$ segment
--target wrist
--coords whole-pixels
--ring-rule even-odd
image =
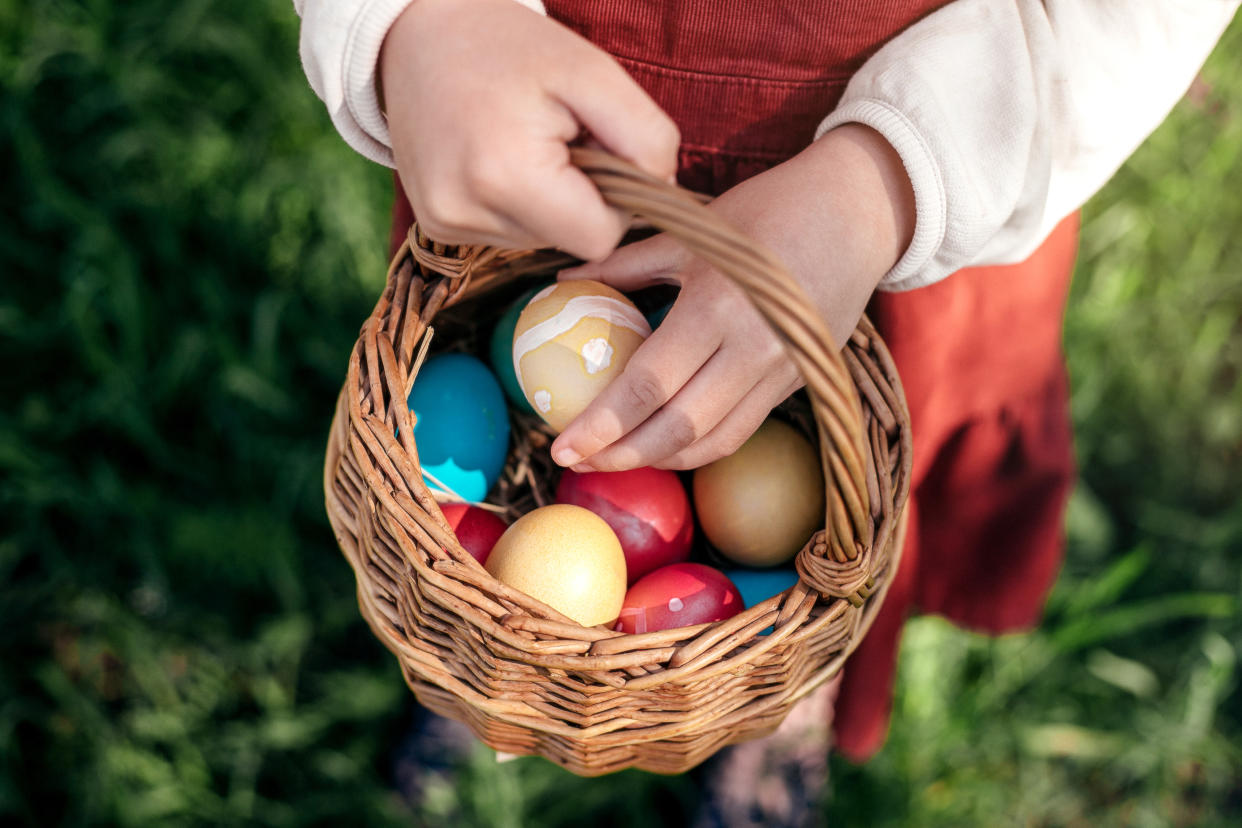
[[[866,271],[876,275],[876,283],[902,259],[914,238],[916,223],[916,201],[912,183],[899,153],[880,132],[862,123],[845,123],[827,132],[802,154],[825,176],[831,179],[837,207],[848,211],[851,216],[852,234],[864,247]]]
[[[818,128],[816,136],[825,136],[845,126],[866,125],[879,133],[897,151],[913,189],[916,215],[913,236],[901,258],[884,277],[878,288],[888,291],[904,291],[930,284],[943,277],[944,273],[937,274],[936,262],[947,235],[947,195],[940,161],[933,152],[926,138],[908,116],[886,101],[873,98],[857,98],[842,103]]]
[[[900,158],[879,132],[860,124],[846,124],[817,140],[793,158],[740,184],[716,202],[738,224],[778,253],[820,313],[840,346],[852,331],[872,295],[909,246],[915,231],[914,195]]]

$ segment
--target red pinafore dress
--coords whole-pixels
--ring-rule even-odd
[[[874,626],[846,665],[833,719],[836,749],[861,761],[882,746],[886,733],[902,622],[913,613],[936,613],[972,629],[996,634],[1034,626],[1061,561],[1063,511],[1074,472],[1060,328],[1077,242],[1077,219],[1064,221],[1029,259],[1018,265],[965,269],[934,285],[904,293],[877,293],[868,311],[891,349],[909,400],[914,448],[910,524],[902,564]],[[811,142],[817,125],[834,109],[850,77],[881,45],[941,5],[945,0],[631,0],[544,0],[549,14],[613,55],[680,126],[679,183],[692,190],[715,195],[795,155]],[[399,196],[394,215],[394,238],[403,239],[411,218],[408,204]]]

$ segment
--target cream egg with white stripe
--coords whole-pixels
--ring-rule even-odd
[[[559,432],[581,413],[606,385],[623,370],[629,359],[651,332],[648,322],[634,304],[621,293],[602,283],[591,281],[569,281],[552,285],[533,296],[520,315],[515,329],[513,355],[516,377],[524,395],[541,417]]]

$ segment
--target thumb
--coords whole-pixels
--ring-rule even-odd
[[[681,272],[690,255],[682,245],[666,233],[615,249],[608,257],[601,260],[562,270],[558,273],[558,280],[564,281],[581,280],[595,280],[625,292],[657,284],[680,284]]]

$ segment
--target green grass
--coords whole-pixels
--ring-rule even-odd
[[[392,762],[413,707],[395,664],[358,617],[352,574],[335,546],[323,512],[320,475],[326,431],[351,345],[382,284],[389,177],[345,148],[299,72],[296,19],[287,1],[0,2],[0,181],[6,220],[0,227],[0,520],[0,820],[32,825],[357,824],[572,825],[678,824],[694,805],[689,781],[634,772],[582,781],[536,759],[499,765],[480,747],[458,774],[411,807],[393,792]],[[835,762],[827,817],[837,825],[1231,825],[1242,821],[1242,717],[1236,660],[1242,641],[1242,325],[1242,199],[1241,24],[1235,24],[1205,71],[1205,86],[1181,106],[1086,211],[1082,253],[1066,332],[1082,480],[1069,512],[1070,554],[1039,631],[991,641],[924,618],[906,634],[893,730],[884,751],[864,767]]]

